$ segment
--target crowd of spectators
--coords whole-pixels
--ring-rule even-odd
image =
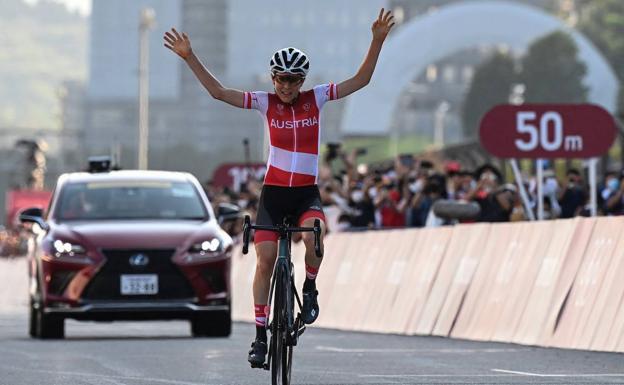
[[[318,182],[329,231],[352,231],[366,229],[412,227],[431,227],[460,222],[503,222],[528,220],[529,216],[522,201],[516,183],[506,183],[501,171],[492,164],[484,164],[475,169],[468,170],[457,161],[446,161],[439,164],[410,155],[399,156],[390,164],[375,166],[355,163],[359,154],[357,150],[345,152],[335,148],[327,152],[320,165]],[[543,199],[544,219],[567,218],[590,215],[589,187],[579,169],[569,168],[564,177],[557,178],[552,168],[544,170]],[[236,204],[254,218],[262,184],[261,180],[249,179],[236,190],[215,186],[209,181],[206,185],[206,191],[215,206],[224,202]],[[598,187],[598,215],[624,215],[624,172],[608,172]],[[435,203],[442,200],[478,207],[473,218],[457,221],[437,215],[433,208]],[[535,176],[524,174],[524,184],[531,209],[537,218],[537,185]]]

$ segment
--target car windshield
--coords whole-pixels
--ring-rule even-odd
[[[189,219],[208,219],[208,213],[201,199],[194,186],[190,183],[184,182],[152,181],[103,181],[101,182],[73,183],[65,185],[61,194],[56,216],[58,220],[141,219],[170,219],[174,220]]]

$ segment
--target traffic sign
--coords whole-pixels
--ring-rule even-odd
[[[498,105],[485,114],[480,125],[480,139],[484,148],[493,155],[502,158],[542,158],[546,159],[561,158],[587,158],[600,156],[606,153],[614,142],[617,131],[614,119],[609,112],[599,106],[591,104],[526,104],[522,105]]]

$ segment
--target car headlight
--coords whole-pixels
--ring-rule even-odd
[[[53,243],[53,247],[54,255],[57,257],[69,256],[72,257],[76,255],[82,255],[86,253],[86,249],[82,246],[75,243],[65,242],[61,240],[55,240]]]
[[[187,258],[190,260],[197,257],[211,257],[217,255],[223,251],[223,244],[219,238],[213,238],[212,240],[208,240],[198,243],[193,244],[189,249]]]

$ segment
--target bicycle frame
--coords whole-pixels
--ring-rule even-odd
[[[291,259],[291,233],[296,232],[314,231],[315,237],[315,252],[318,258],[323,256],[320,246],[320,221],[316,219],[313,228],[290,227],[286,224],[275,226],[269,226],[251,225],[250,218],[246,215],[243,233],[243,254],[247,254],[250,233],[251,229],[275,231],[279,232],[277,257],[274,266],[268,298],[269,310],[267,314],[267,328],[271,333],[271,342],[269,346],[267,362],[262,366],[266,370],[271,370],[273,383],[289,384],[292,364],[292,355],[293,347],[297,345],[298,338],[306,329],[299,312],[295,318],[295,299],[300,310],[302,305],[294,283],[294,271]],[[276,356],[279,362],[274,361]],[[280,309],[284,314],[279,314]],[[276,349],[282,350],[277,353]],[[270,306],[273,302],[275,306]]]

